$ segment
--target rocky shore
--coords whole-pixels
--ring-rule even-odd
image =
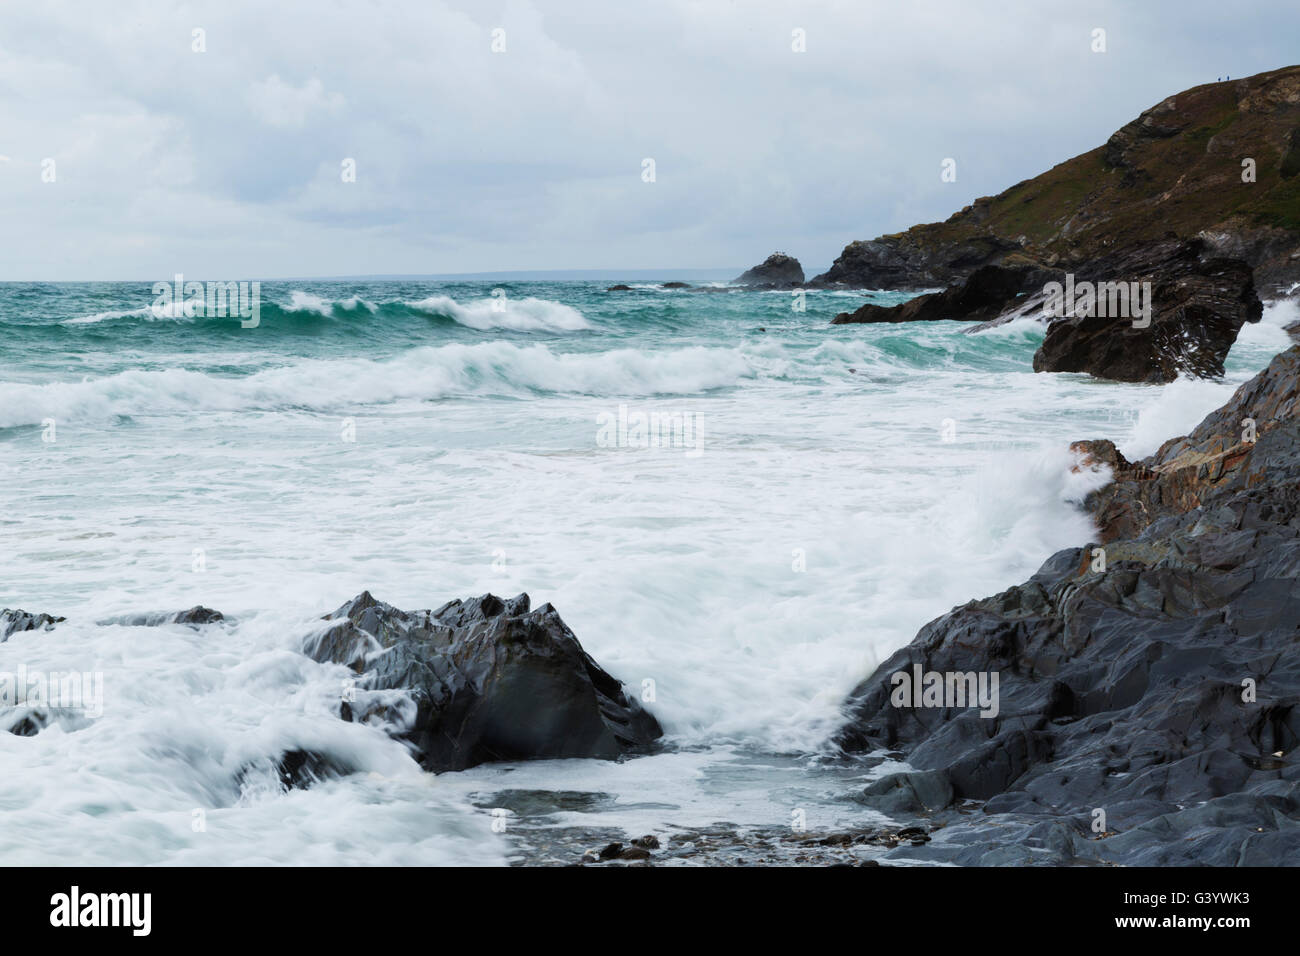
[[[637,836],[599,828],[537,826],[527,862],[582,865],[1067,865],[1300,865],[1300,445],[1300,350],[1287,350],[1187,435],[1172,439],[1145,460],[1129,461],[1105,438],[1076,443],[1078,469],[1109,469],[1112,480],[1080,502],[1097,520],[1097,539],[1055,554],[1028,580],[992,597],[973,601],[933,621],[856,688],[845,706],[845,720],[821,759],[828,785],[868,776],[842,797],[862,807],[862,825],[801,832],[781,823],[742,831],[726,824]],[[338,718],[368,724],[406,743],[426,770],[448,772],[490,761],[556,757],[628,758],[653,751],[662,732],[655,718],[585,651],[551,605],[534,608],[526,595],[452,601],[434,610],[404,611],[363,592],[303,633],[301,651],[341,676]],[[292,749],[275,758],[282,787],[303,788],[355,770],[337,754]],[[511,791],[483,796],[483,807],[515,809],[535,820],[599,798],[599,794]],[[897,694],[899,674],[971,677],[968,687],[992,687],[997,703]],[[129,615],[104,624],[220,629],[229,623],[221,613],[199,605],[183,612]],[[0,638],[61,627],[61,617],[7,609],[0,613]],[[15,712],[10,732],[33,737],[49,726],[49,714]]]
[[[364,592],[325,617],[322,625],[303,639],[303,653],[320,663],[336,665],[353,676],[340,686],[339,719],[370,724],[407,743],[423,767],[434,772],[465,769],[484,762],[569,757],[615,759],[652,750],[662,731],[656,719],[585,651],[551,604],[533,609],[526,593],[505,601],[491,594],[449,602],[435,610],[404,612]],[[346,761],[328,753],[294,750],[278,756],[278,768],[284,787],[304,787],[328,777],[352,772]],[[199,628],[223,623],[221,612],[198,606],[181,612],[131,615],[99,624],[148,627],[179,624]],[[50,630],[65,618],[7,608],[0,612],[0,643],[18,632]],[[52,716],[45,708],[20,706],[11,710],[10,732],[29,737],[50,723]]]
[[[971,602],[929,624],[852,693],[845,725],[833,742],[843,754],[879,764],[905,760],[907,768],[884,776],[858,796],[863,804],[900,818],[942,825],[941,837],[885,853],[884,862],[921,861],[965,864],[1300,865],[1300,515],[1300,346],[1282,354],[1188,435],[1170,440],[1146,460],[1129,463],[1105,440],[1078,443],[1079,468],[1112,468],[1114,479],[1084,503],[1098,520],[1100,540],[1054,554],[1031,579],[991,598]],[[936,696],[936,707],[897,697],[894,674],[998,675],[1000,706],[991,718],[966,702]]]

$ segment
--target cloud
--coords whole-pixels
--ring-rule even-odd
[[[23,224],[0,235],[0,279],[143,278],[184,273],[228,277],[568,268],[744,267],[780,247],[823,269],[845,243],[937,218],[1099,144],[1115,129],[1170,93],[1227,74],[1241,76],[1287,64],[1300,16],[1293,4],[1264,0],[1249,17],[1231,18],[1212,0],[1165,0],[1139,5],[1103,0],[1063,8],[1022,0],[980,8],[960,0],[881,6],[841,0],[736,4],[727,0],[666,0],[649,8],[588,1],[375,0],[367,5],[324,5],[308,0],[88,4],[51,0],[9,9],[0,25],[0,150],[13,158],[0,178],[6,220]],[[941,183],[938,164],[947,156],[958,159],[957,183]],[[38,164],[47,156],[58,161],[58,182],[42,183]],[[1090,52],[1091,30],[1107,29],[1108,53]],[[640,179],[645,157],[656,160],[655,183]],[[205,30],[205,53],[191,49],[194,29]],[[806,53],[792,48],[794,29],[805,31]],[[505,52],[493,52],[493,30],[504,30]],[[354,183],[340,175],[348,158],[357,163]]]
[[[310,114],[335,112],[344,106],[344,98],[338,93],[326,93],[320,79],[313,77],[306,81],[301,88],[296,88],[282,80],[278,74],[272,74],[264,80],[251,83],[247,98],[251,112],[268,126],[293,129],[299,129],[306,125]]]

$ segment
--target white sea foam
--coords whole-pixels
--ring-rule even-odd
[[[842,792],[792,765],[744,768],[734,755],[742,745],[769,755],[816,749],[837,723],[844,694],[934,616],[1023,580],[1057,549],[1084,545],[1095,532],[1073,504],[1104,475],[1071,472],[1070,440],[1109,436],[1129,450],[1182,433],[1275,353],[1283,314],[1275,308],[1234,347],[1226,383],[1180,382],[1156,388],[1029,372],[1030,340],[966,336],[953,326],[779,332],[740,345],[711,335],[589,352],[497,341],[418,348],[388,359],[306,359],[288,354],[209,357],[215,366],[260,362],[242,377],[182,368],[129,371],[85,382],[0,384],[0,426],[59,420],[58,442],[43,444],[34,431],[4,435],[0,553],[6,556],[6,604],[69,615],[65,625],[0,643],[0,667],[104,672],[104,716],[23,738],[0,733],[10,775],[0,852],[13,862],[227,863],[502,862],[511,837],[493,834],[482,792],[500,789],[601,790],[620,798],[611,809],[557,815],[557,822],[649,828],[726,820],[740,826],[788,823],[790,788],[807,783],[810,825],[839,820],[845,801],[816,802],[818,791]],[[387,736],[334,716],[342,673],[296,652],[317,617],[365,588],[400,607],[420,608],[487,591],[552,601],[593,657],[636,692],[652,681],[655,711],[674,743],[703,747],[621,764],[563,760],[429,777]],[[707,436],[703,453],[599,446],[597,419],[629,400],[635,409],[691,412]],[[277,793],[270,761],[294,747],[319,751],[359,771],[304,792]],[[180,609],[200,602],[227,612],[233,622],[205,629],[96,627],[91,622],[130,612]],[[340,440],[339,417],[356,417],[355,441]],[[205,809],[206,832],[190,828],[194,809]],[[590,348],[588,335],[561,341]]]
[[[342,300],[331,300],[315,294],[293,289],[290,296],[290,302],[284,311],[293,312],[311,312],[326,317],[334,316],[336,308],[354,310],[363,306],[372,313],[378,311],[378,305],[354,295]]]
[[[415,349],[387,362],[362,359],[307,360],[235,378],[185,369],[127,371],[96,380],[40,384],[0,383],[0,427],[38,424],[49,417],[61,422],[101,420],[118,416],[153,416],[202,411],[305,409],[331,411],[408,400],[423,401],[471,395],[526,395],[540,392],[620,396],[688,393],[734,385],[753,374],[753,368],[737,350],[699,347],[660,352],[625,349],[594,353],[558,353],[542,345],[524,347],[501,341],[471,345],[457,344]]]
[[[155,304],[131,310],[108,311],[62,320],[62,325],[75,325],[94,324],[124,318],[140,318],[148,321],[167,320],[192,320],[194,316],[194,307],[184,299],[170,302],[160,306]]]
[[[533,297],[514,299],[507,297],[477,299],[462,304],[447,296],[441,295],[407,303],[411,307],[434,314],[446,316],[467,327],[479,330],[506,329],[521,331],[576,331],[590,328],[590,324],[577,309],[559,302]]]

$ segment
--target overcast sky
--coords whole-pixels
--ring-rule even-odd
[[[1173,92],[1227,75],[1244,76],[1295,62],[1300,4],[1289,2],[1050,2],[1046,0],[655,1],[595,0],[169,2],[4,2],[0,14],[0,280],[159,279],[178,273],[214,279],[546,269],[741,268],[780,248],[820,272],[846,243],[936,219],[1102,143],[1114,129]],[[941,162],[956,159],[957,182],[941,182]],[[1091,52],[1095,28],[1105,29],[1106,53]],[[343,182],[343,161],[356,160],[356,182]],[[646,158],[654,159],[654,183],[642,179]],[[796,52],[794,30],[804,30],[806,52]],[[196,28],[207,50],[194,52]]]

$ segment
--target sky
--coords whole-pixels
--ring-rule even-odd
[[[1114,130],[1172,93],[1225,76],[1245,76],[1297,62],[1300,5],[1293,2],[974,0],[753,0],[478,0],[80,2],[0,0],[0,280],[215,279],[587,269],[743,269],[779,250],[800,258],[810,275],[826,269],[845,244],[947,217],[962,207],[1103,143]],[[942,181],[945,159],[955,159],[956,181]],[[1105,52],[1094,52],[1097,29],[1105,30]]]

